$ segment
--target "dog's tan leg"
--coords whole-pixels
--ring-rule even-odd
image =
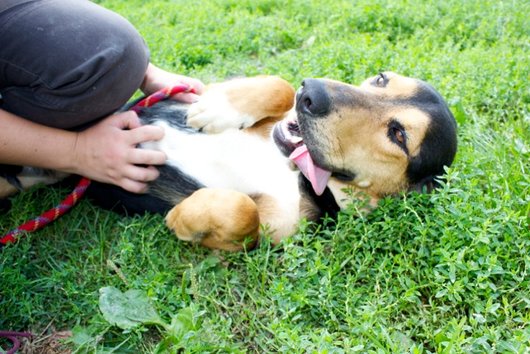
[[[17,191],[18,190],[3,178],[0,178],[0,199],[5,198],[16,193]]]
[[[283,239],[292,235],[296,232],[300,219],[299,202],[282,204],[275,198],[271,196],[262,194],[263,195],[257,195],[252,197],[258,208],[261,223],[264,227],[267,233],[271,238],[273,244],[279,244]]]
[[[255,117],[257,121],[266,118],[273,117],[280,117],[293,107],[294,101],[295,90],[287,81],[275,76],[257,76],[257,77],[235,80],[229,83],[225,90],[228,99],[232,106],[240,112]]]
[[[266,118],[278,119],[291,109],[294,103],[295,90],[289,83],[279,77],[271,76],[257,76],[257,77],[237,79],[209,85],[199,101],[191,106],[188,112],[188,124],[207,133],[217,133],[232,128],[241,129],[251,127],[257,122]]]
[[[48,185],[56,183],[62,180],[68,176],[66,173],[54,171],[45,171],[38,168],[24,167],[21,173],[17,174],[16,177],[20,185],[21,190],[26,190],[33,186],[42,184],[44,185]],[[0,177],[0,199],[16,194],[19,190],[10,183],[4,178]]]
[[[166,217],[166,225],[175,232],[178,238],[187,241],[198,242],[205,246],[210,248],[234,251],[241,250],[245,247],[252,248],[257,242],[259,234],[259,219],[257,207],[253,200],[245,194],[231,190],[208,188],[204,188],[197,191],[170,210]]]

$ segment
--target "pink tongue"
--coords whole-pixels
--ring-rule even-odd
[[[314,190],[317,195],[321,195],[325,189],[328,181],[331,175],[331,172],[325,170],[315,165],[311,157],[305,144],[300,146],[293,151],[289,157],[298,167],[303,174],[310,182]]]

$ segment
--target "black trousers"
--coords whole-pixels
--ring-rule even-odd
[[[122,17],[87,0],[0,0],[0,108],[40,124],[65,129],[76,129],[113,113],[131,97],[141,84],[149,61],[149,53],[144,41],[134,27]]]

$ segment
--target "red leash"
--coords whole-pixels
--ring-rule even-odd
[[[60,204],[37,217],[21,225],[8,233],[0,239],[0,245],[5,245],[16,241],[16,236],[23,232],[27,233],[37,231],[60,217],[71,209],[84,194],[91,182],[88,178],[83,177],[74,189]]]
[[[74,189],[60,204],[37,217],[10,231],[0,239],[0,248],[6,244],[15,242],[19,233],[30,233],[41,229],[50,223],[54,221],[67,212],[81,199],[91,182],[91,180],[83,176]],[[162,89],[139,101],[130,109],[138,114],[141,112],[142,108],[150,107],[159,102],[179,93],[195,92],[189,85],[182,84]]]
[[[190,85],[182,84],[164,88],[154,93],[143,99],[138,102],[132,107],[129,109],[139,114],[142,108],[151,107],[155,104],[161,101],[180,93],[195,93],[194,89],[189,86]]]
[[[20,341],[19,337],[30,338],[32,337],[32,334],[28,332],[24,332],[4,331],[0,331],[0,337],[8,339],[12,343],[12,347],[4,354],[13,354],[17,352],[21,345],[21,341]]]

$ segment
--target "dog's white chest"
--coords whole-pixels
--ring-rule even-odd
[[[298,173],[290,169],[288,161],[271,142],[239,130],[228,130],[218,134],[190,134],[186,132],[170,128],[164,122],[157,123],[165,128],[165,136],[161,141],[144,144],[145,147],[164,151],[168,157],[168,164],[173,165],[200,182],[207,187],[232,189],[247,194],[267,194],[281,199],[287,202],[298,203],[299,199],[298,186]]]

